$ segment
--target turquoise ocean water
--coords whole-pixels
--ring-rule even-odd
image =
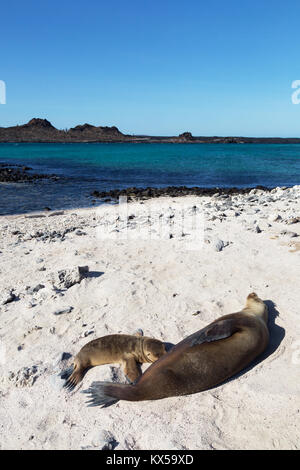
[[[247,187],[259,185],[270,186],[288,186],[300,184],[300,145],[293,144],[137,144],[0,144],[0,163],[13,163],[31,166],[35,172],[50,173],[65,177],[60,181],[56,182],[46,180],[41,182],[12,184],[0,183],[0,214],[17,213],[43,209],[46,205],[52,209],[72,208],[92,205],[90,194],[93,190],[106,190],[129,187],[160,187],[174,185],[209,187]]]

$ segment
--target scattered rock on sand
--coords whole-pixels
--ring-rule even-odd
[[[4,305],[13,301],[17,298],[13,291],[15,290],[13,289],[7,288],[9,289],[4,289],[4,290],[0,295],[0,305]]]
[[[290,231],[286,230],[284,230],[280,232],[281,235],[285,235],[291,238],[298,237],[299,235],[295,232]]]
[[[223,241],[219,239],[219,240],[216,241],[215,246],[215,250],[219,252],[222,251],[223,247],[224,249],[224,243]]]
[[[35,365],[34,365],[30,367],[24,367],[17,372],[10,372],[8,377],[10,381],[14,382],[15,386],[17,387],[21,387],[32,386],[40,375],[41,375],[37,366]]]
[[[53,363],[53,367],[56,369],[59,366],[64,366],[64,363],[69,360],[72,356],[70,353],[66,352],[62,352],[57,355]]]
[[[35,293],[44,288],[46,287],[42,284],[37,284],[36,286],[32,287],[26,287],[26,293],[31,295]]]
[[[89,266],[78,266],[73,268],[61,270],[56,273],[51,275],[51,280],[54,284],[67,289],[80,282],[84,279],[89,271]]]
[[[286,220],[286,224],[290,225],[293,224],[300,222],[300,217],[294,217],[290,218]]]
[[[100,450],[113,450],[118,444],[118,443],[110,431],[105,430],[101,430],[93,439],[92,444],[95,446],[100,448]]]
[[[217,252],[218,252],[222,251],[225,247],[229,245],[229,242],[224,242],[223,240],[219,239],[215,242],[215,243],[214,247]]]
[[[79,236],[87,235],[85,234],[87,233],[83,231],[78,229],[79,230],[76,230],[75,234]]]
[[[54,315],[59,315],[67,313],[70,313],[73,309],[73,307],[71,306],[66,306],[68,307],[63,307],[58,309],[53,312]]]
[[[282,220],[282,218],[279,214],[273,213],[274,214],[270,214],[268,218],[269,221],[272,222],[277,222],[281,220]]]

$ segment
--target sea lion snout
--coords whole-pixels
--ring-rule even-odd
[[[147,362],[154,362],[160,358],[160,357],[166,353],[166,349],[164,343],[161,342],[161,341],[150,338],[145,338],[144,347],[144,354],[147,360]]]
[[[258,296],[254,291],[247,296],[246,307],[247,309],[251,309],[255,315],[263,316],[262,317],[266,323],[267,322],[268,316],[268,308],[264,301],[258,297]]]

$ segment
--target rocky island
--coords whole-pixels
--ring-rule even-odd
[[[26,124],[7,127],[0,127],[0,143],[35,143],[76,143],[101,142],[120,143],[124,142],[133,143],[222,143],[230,144],[257,143],[300,143],[300,138],[291,138],[267,137],[263,138],[249,137],[242,137],[194,136],[188,131],[182,133],[178,136],[161,136],[131,135],[122,133],[116,126],[96,126],[86,123],[82,125],[78,125],[72,128],[63,130],[55,128],[47,119],[33,118]]]

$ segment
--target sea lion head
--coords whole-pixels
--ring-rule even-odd
[[[164,343],[158,340],[151,338],[144,337],[143,340],[143,355],[147,362],[153,363],[166,353],[166,349],[165,348]]]
[[[252,292],[254,293],[250,293],[247,297],[246,304],[246,309],[248,312],[260,317],[266,322],[267,322],[268,318],[268,308],[266,304],[258,297],[256,293]]]

